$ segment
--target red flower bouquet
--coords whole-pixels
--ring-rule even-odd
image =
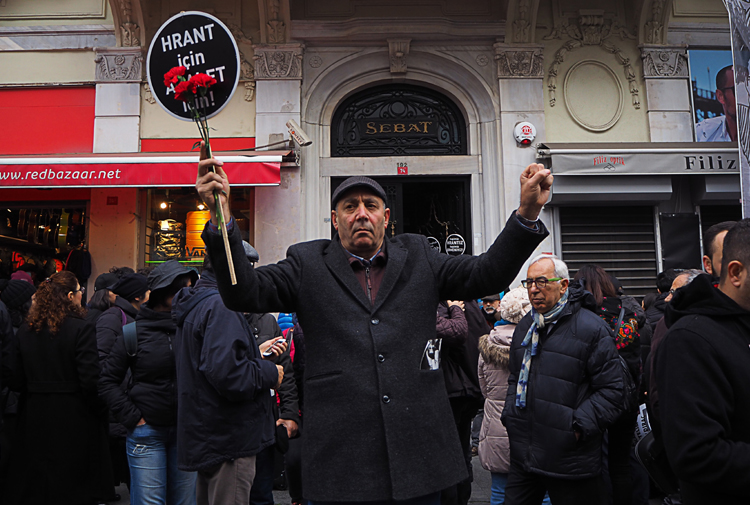
[[[186,77],[187,68],[183,66],[171,68],[164,76],[164,83],[167,88],[173,87],[175,94],[175,99],[184,102],[190,111],[193,119],[197,125],[203,141],[204,141],[210,154],[209,128],[207,122],[206,106],[209,102],[207,97],[210,87],[217,83],[216,79],[206,74],[200,73]]]

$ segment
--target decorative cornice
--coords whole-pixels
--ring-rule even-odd
[[[517,6],[517,18],[512,22],[513,34],[513,42],[519,43],[531,41],[531,25],[530,18],[531,0],[519,0]]]
[[[257,45],[253,46],[254,51],[255,69],[255,80],[289,80],[293,79],[302,80],[302,62],[304,47],[302,44],[285,44],[283,45]]]
[[[141,28],[138,23],[138,18],[139,12],[134,12],[134,8],[132,0],[116,0],[111,2],[113,10],[113,15],[117,29],[118,41],[121,47],[137,47],[141,45]],[[140,3],[136,1],[136,8],[140,8]]]
[[[664,33],[664,14],[666,0],[652,0],[651,7],[651,13],[650,20],[645,23],[644,28],[644,39],[646,43],[652,43],[657,44],[662,42]]]
[[[641,46],[641,57],[643,61],[643,66],[644,78],[680,78],[689,79],[689,70],[687,53],[686,48],[682,47],[664,46]]]
[[[142,56],[140,47],[134,48],[103,48],[97,49],[95,60],[97,64],[95,72],[95,79],[97,83],[108,82],[115,82],[119,83],[136,82],[140,83],[142,80]]]
[[[518,46],[508,45],[500,43],[494,44],[495,54],[495,59],[497,62],[497,76],[500,79],[515,78],[543,78],[543,46],[530,45]]]
[[[410,45],[411,39],[388,39],[389,52],[390,70],[391,74],[405,74],[407,71],[407,59],[410,49]]]
[[[250,102],[253,100],[255,92],[255,73],[253,65],[248,60],[241,48],[239,52],[240,60],[240,77],[239,82],[245,89],[245,93],[244,100]],[[252,39],[244,34],[240,26],[233,24],[229,24],[228,26],[234,37],[239,47],[245,46],[252,46]]]
[[[114,47],[116,43],[114,25],[60,25],[58,26],[8,26],[0,27],[0,51],[34,51],[91,49],[97,47]]]

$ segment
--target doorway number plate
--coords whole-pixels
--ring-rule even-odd
[[[403,163],[399,162],[396,166],[398,175],[408,175],[408,168],[407,163]]]

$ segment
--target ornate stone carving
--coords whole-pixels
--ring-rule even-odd
[[[96,51],[95,63],[97,63],[95,74],[95,80],[98,82],[141,82],[142,78],[142,57],[140,48],[101,48]]]
[[[513,41],[518,43],[521,42],[530,42],[530,34],[531,30],[530,15],[531,0],[519,0],[517,7],[517,18],[512,22],[513,30]]]
[[[302,79],[302,62],[304,45],[300,44],[287,44],[283,45],[257,45],[253,46],[254,50],[255,70],[255,80],[280,79]]]
[[[622,67],[629,85],[629,89],[632,99],[632,106],[636,109],[640,109],[639,90],[636,83],[636,77],[630,62],[621,49],[607,40],[617,33],[622,40],[636,38],[627,29],[619,25],[613,20],[604,18],[603,11],[589,11],[581,10],[578,17],[574,23],[562,23],[555,27],[551,33],[543,39],[547,40],[558,39],[565,35],[569,38],[555,54],[554,59],[548,70],[548,78],[549,103],[552,108],[556,103],[557,78],[560,64],[564,62],[567,53],[578,49],[584,46],[598,46],[607,52],[612,53]]]
[[[121,43],[123,47],[135,47],[140,46],[140,28],[133,13],[133,9],[131,0],[118,0],[117,5],[119,8],[119,27],[121,38]]]
[[[647,47],[641,46],[641,57],[643,61],[644,78],[689,78],[689,71],[688,60],[685,48],[665,47]]]
[[[409,52],[411,39],[388,39],[389,50],[390,70],[391,74],[403,74],[407,72],[407,59]]]
[[[149,85],[148,83],[144,83],[143,85],[144,95],[144,100],[148,103],[152,105],[156,103],[156,99],[154,98]]]
[[[663,32],[663,13],[666,1],[667,0],[652,0],[651,7],[651,20],[645,23],[644,28],[644,35],[646,43],[658,43],[662,42]]]
[[[499,43],[494,44],[495,52],[495,59],[497,62],[497,74],[498,78],[543,78],[543,48],[540,46],[510,46]]]
[[[245,93],[244,100],[250,102],[253,100],[255,92],[255,73],[253,65],[247,59],[244,52],[240,48],[239,52],[240,60],[240,75],[239,82],[245,89]],[[229,24],[228,26],[238,45],[238,48],[243,45],[252,46],[252,39],[244,34],[240,26],[233,24]]]
[[[271,44],[282,44],[286,42],[286,27],[281,14],[281,4],[280,0],[265,0],[266,2],[267,13],[268,13],[266,26],[268,43]]]
[[[323,61],[321,57],[317,55],[311,57],[309,61],[309,65],[313,68],[319,68],[323,63]]]

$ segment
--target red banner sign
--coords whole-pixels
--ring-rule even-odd
[[[128,156],[51,157],[0,158],[0,187],[46,188],[53,187],[160,187],[191,186],[195,184],[198,158],[194,156]],[[239,186],[279,185],[280,181],[280,170],[281,156],[236,156],[216,156],[224,162],[224,168],[231,184]]]

